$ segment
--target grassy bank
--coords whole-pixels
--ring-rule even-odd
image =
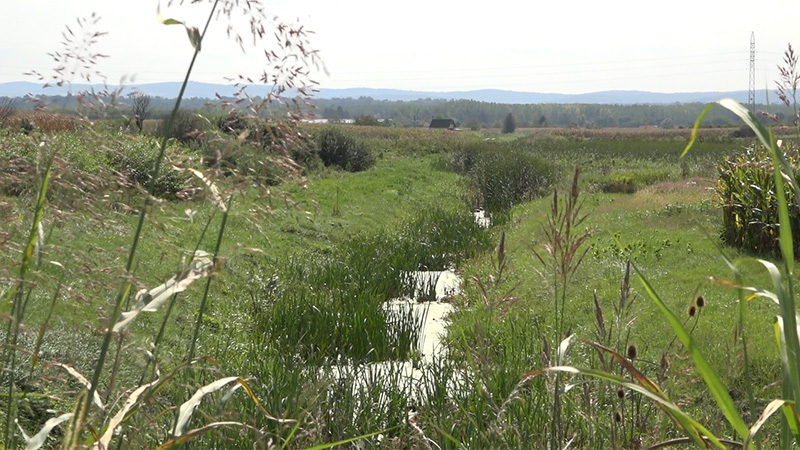
[[[217,175],[214,186],[234,194],[196,350],[208,358],[183,366],[204,289],[194,285],[156,313],[145,312],[121,334],[119,363],[109,360],[103,400],[123,400],[129,388],[176,373],[128,423],[129,430],[150,429],[121,439],[133,446],[155,446],[172,436],[169,405],[178,406],[201,385],[224,376],[243,376],[259,406],[247,395],[219,396],[203,404],[191,424],[228,421],[244,424],[202,436],[202,445],[225,447],[288,445],[295,449],[382,431],[362,442],[369,448],[436,446],[444,448],[528,447],[532,441],[585,448],[653,445],[680,433],[644,398],[582,377],[541,377],[521,384],[524,375],[559,362],[594,367],[606,364],[583,340],[600,342],[621,352],[635,343],[642,369],[690,413],[722,435],[729,434],[676,337],[635,279],[621,288],[630,259],[683,317],[742,410],[746,410],[741,348],[736,345],[736,291],[708,278],[729,279],[720,250],[747,267],[747,285],[766,285],[769,277],[750,260],[719,243],[721,218],[713,192],[716,162],[747,147],[748,141],[719,135],[707,136],[686,160],[678,158],[686,143],[679,137],[635,133],[601,136],[556,131],[494,140],[490,134],[354,127],[347,129],[376,159],[372,169],[354,173],[316,163],[303,167],[304,176],[283,180]],[[136,154],[149,159],[148,137],[74,132],[33,135],[59,156],[42,223],[43,237],[29,278],[35,285],[28,296],[17,378],[25,387],[20,402],[20,421],[28,431],[40,427],[53,411],[70,411],[82,385],[50,362],[68,363],[84,374],[91,372],[111,306],[109,300],[124,275],[126,250],[137,219]],[[173,173],[149,213],[133,272],[135,289],[152,289],[180,271],[195,247],[211,252],[218,237],[203,230],[222,221],[221,209],[203,181],[185,171]],[[450,323],[445,352],[449,357],[422,367],[420,384],[404,384],[399,373],[364,376],[375,362],[414,360],[419,337],[418,318],[407,316],[391,323],[381,306],[388,299],[409,293],[401,274],[414,270],[439,270],[454,266],[466,281]],[[15,281],[31,223],[42,151],[36,141],[10,132],[2,136],[4,168],[17,167],[3,182],[0,261],[3,295]],[[547,258],[546,223],[556,187],[562,200],[571,188],[570,172],[576,163],[581,166],[580,197],[587,218],[574,231],[592,233],[579,249],[585,258],[563,288]],[[779,367],[771,332],[774,306],[753,301],[748,325],[754,386],[772,386],[758,393],[760,399],[775,398]],[[168,157],[176,166],[207,170],[201,162],[208,150],[198,144],[174,142]],[[496,213],[494,227],[484,231],[473,222],[472,209],[478,205]],[[564,321],[554,319],[553,304],[558,292],[563,292]],[[553,397],[556,385],[569,386],[555,415]],[[700,314],[687,312],[699,294],[706,300]],[[542,172],[512,172],[525,164]],[[39,330],[45,330],[42,346],[35,350]],[[573,337],[558,355],[568,329]],[[533,178],[540,184],[516,183]]]

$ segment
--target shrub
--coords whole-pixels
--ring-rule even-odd
[[[524,149],[510,149],[501,147],[488,151],[484,151],[479,154],[475,166],[470,172],[472,183],[476,190],[477,202],[489,212],[499,212],[507,210],[520,203],[542,195],[556,180],[556,169],[553,164],[532,154]]]
[[[216,116],[213,120],[218,130],[224,133],[229,134],[237,135],[247,129],[247,120],[239,113],[233,110],[228,113],[223,113]]]
[[[125,176],[130,183],[140,185],[146,188],[150,182],[152,170],[159,153],[159,146],[157,142],[147,139],[130,140],[119,143],[120,147],[108,153],[108,163],[110,167]],[[185,189],[187,180],[185,175],[169,168],[168,164],[162,164],[161,170],[154,187],[154,196],[172,198],[180,191]]]
[[[36,127],[33,121],[32,121],[27,117],[23,117],[20,121],[19,125],[20,127],[20,131],[25,134],[27,135],[31,133]]]
[[[327,166],[333,165],[352,172],[357,172],[366,170],[373,166],[375,162],[375,158],[362,142],[359,141],[354,137],[338,128],[333,127],[329,127],[322,130],[318,135],[316,140],[319,148],[319,156],[323,163]]]
[[[509,112],[505,117],[503,121],[502,129],[502,133],[507,134],[511,134],[516,130],[517,124],[516,120],[512,113]]]
[[[207,129],[207,124],[205,120],[193,112],[185,110],[180,110],[175,116],[171,127],[168,130],[169,118],[163,119],[158,130],[158,135],[176,139],[183,143],[187,143],[199,141],[203,130]]]

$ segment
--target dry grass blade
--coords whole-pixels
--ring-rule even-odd
[[[745,441],[743,447],[747,448],[753,438],[767,420],[776,412],[784,406],[789,407],[786,400],[774,399],[767,406],[764,410],[756,423],[750,428],[750,432]]]
[[[239,379],[239,377],[232,376],[223,378],[215,381],[198,389],[193,396],[179,407],[179,415],[175,427],[174,436],[179,437],[184,433],[184,429],[202,400],[207,394],[212,393]]]
[[[258,400],[252,389],[243,378],[233,376],[219,379],[198,389],[192,397],[181,405],[179,409],[179,416],[176,423],[174,435],[177,437],[182,435],[194,411],[205,396],[221,389],[235,381],[246,391],[248,395],[267,418],[282,423],[295,423],[295,420],[277,418],[268,413]]]
[[[251,387],[249,385],[243,378],[239,377],[237,380],[239,384],[245,391],[251,399],[259,409],[268,419],[281,423],[294,423],[298,421],[291,419],[279,419],[268,413],[266,409],[262,406]]]
[[[563,365],[566,354],[572,339],[576,335],[572,334],[562,340],[558,348],[556,357],[557,361],[556,360],[557,365]]]
[[[45,367],[59,367],[64,369],[77,380],[88,389],[92,386],[88,379],[78,372],[75,368],[70,366],[66,364],[58,363],[54,363]],[[96,391],[93,396],[93,401],[101,410],[104,409],[104,406],[101,399],[99,394]]]
[[[174,294],[185,291],[193,282],[208,276],[211,272],[214,265],[210,254],[201,251],[197,251],[194,258],[187,268],[180,274],[173,277],[166,282],[148,291],[137,293],[137,301],[132,310],[121,314],[120,319],[114,326],[113,331],[117,332],[125,328],[137,317],[140,312],[155,312]]]
[[[245,427],[245,424],[238,422],[229,421],[225,422],[215,422],[200,428],[194,429],[189,431],[185,434],[164,443],[157,447],[156,450],[165,450],[179,446],[180,446],[194,439],[199,436],[219,427],[228,426],[236,426]]]
[[[27,436],[27,435],[17,422],[18,427],[23,436],[23,437],[26,442],[25,450],[37,450],[45,443],[52,429],[64,422],[72,418],[74,414],[72,413],[67,413],[60,416],[47,420],[44,426],[37,434],[32,437]]]
[[[136,406],[139,399],[146,390],[160,381],[158,379],[150,383],[138,387],[131,393],[120,411],[110,420],[106,430],[102,437],[93,445],[93,450],[103,450],[108,448],[116,428],[125,420],[131,410]]]

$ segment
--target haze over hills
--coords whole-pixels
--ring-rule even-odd
[[[345,89],[322,89],[314,97],[322,99],[370,97],[375,100],[386,101],[411,101],[421,99],[460,100],[471,100],[483,102],[509,104],[659,104],[692,103],[709,103],[725,98],[732,98],[743,103],[747,103],[748,91],[658,93],[658,92],[618,90],[576,94],[542,93],[489,89],[466,91],[432,92],[391,89],[359,88],[347,88]],[[0,83],[0,97],[22,97],[29,94],[36,95],[67,95],[71,88],[52,86],[44,89],[41,84],[27,82]],[[185,95],[186,98],[215,98],[217,94],[226,97],[231,97],[237,88],[231,85],[195,82],[190,82]],[[133,88],[147,95],[168,98],[175,98],[180,88],[180,82],[164,82],[162,83],[139,84],[127,87],[126,92],[132,92]],[[252,95],[266,95],[268,88],[261,86],[252,86],[247,90]],[[72,92],[91,89],[90,85],[74,83],[71,87]],[[760,104],[766,103],[765,92],[761,91],[756,94],[756,102]],[[776,104],[780,102],[775,92],[770,91],[769,103]],[[100,85],[94,89],[103,89]]]

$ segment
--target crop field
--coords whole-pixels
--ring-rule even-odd
[[[4,449],[31,445],[37,432],[50,423],[39,444],[47,448],[99,445],[120,448],[169,448],[185,444],[199,448],[633,448],[688,446],[706,438],[711,445],[739,447],[746,438],[761,448],[780,448],[782,436],[778,414],[749,437],[729,415],[732,410],[750,428],[773,399],[782,397],[782,348],[775,344],[775,319],[781,309],[763,293],[776,287],[758,257],[784,267],[778,255],[733,247],[724,239],[724,205],[717,187],[725,161],[754,154],[756,140],[733,136],[733,129],[701,129],[692,150],[681,158],[692,130],[628,129],[525,129],[512,134],[378,127],[301,125],[297,132],[306,138],[276,146],[262,145],[257,121],[230,133],[224,120],[208,116],[187,134],[150,122],[140,134],[114,121],[88,122],[38,113],[0,127],[0,293],[4,343],[0,419]],[[436,293],[437,276],[460,278],[461,285]],[[167,143],[158,177],[151,176],[163,137]],[[444,333],[430,334],[435,307],[450,312],[435,319]],[[724,387],[732,406],[720,406],[716,383]],[[758,295],[741,300],[738,286],[752,286]],[[679,331],[664,312],[666,307],[682,326]],[[702,425],[704,438],[690,435]]]

